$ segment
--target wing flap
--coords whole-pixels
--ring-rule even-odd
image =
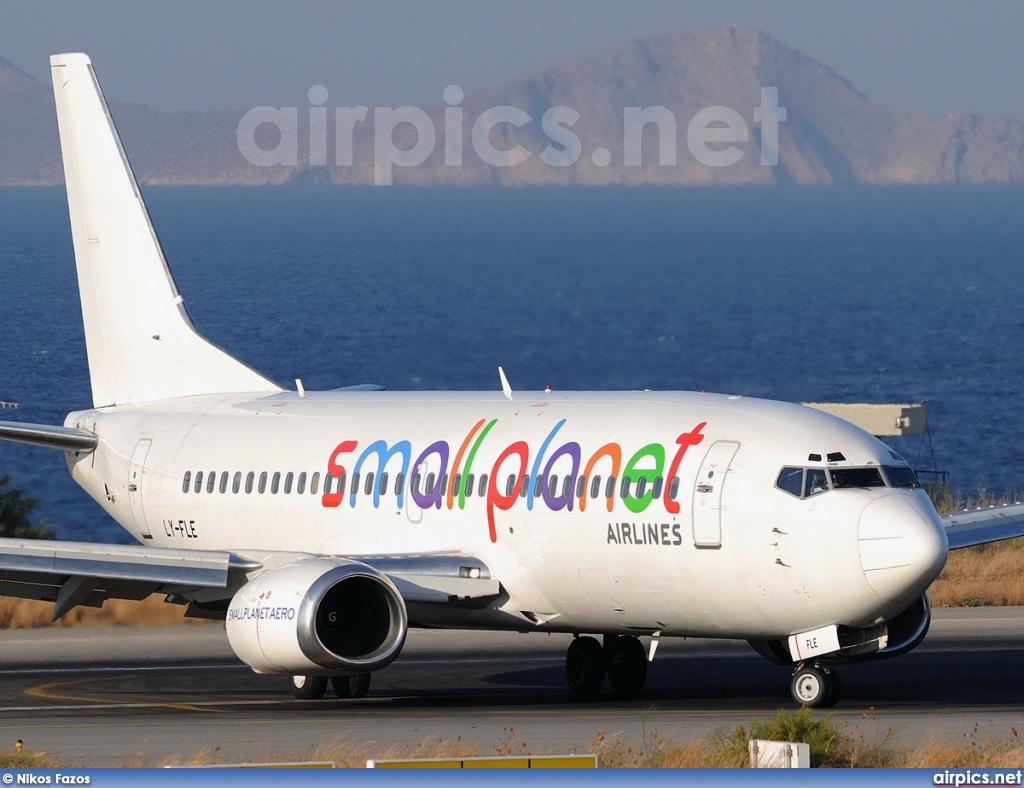
[[[981,509],[967,510],[944,515],[940,518],[946,532],[950,550],[958,549],[1024,536],[1024,504],[1019,503]]]

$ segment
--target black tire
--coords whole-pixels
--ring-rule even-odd
[[[842,698],[843,690],[843,682],[838,672],[834,670],[828,670],[828,677],[830,684],[830,690],[822,706],[824,708],[832,708],[836,706]]]
[[[579,637],[574,639],[568,648],[566,658],[566,676],[569,687],[573,692],[581,694],[592,694],[598,692],[604,683],[605,673],[605,661],[602,647],[598,641],[591,637]]]
[[[295,698],[301,700],[318,700],[324,697],[327,687],[328,681],[326,677],[320,676],[291,676],[290,679],[291,690]]]
[[[367,673],[347,676],[337,676],[331,678],[331,685],[337,697],[343,699],[356,699],[365,697],[369,689],[371,674]]]
[[[638,693],[643,689],[648,673],[648,664],[646,652],[639,640],[634,637],[617,637],[611,647],[607,667],[607,673],[610,685],[616,693]]]
[[[812,708],[819,708],[824,706],[832,690],[829,676],[824,670],[814,667],[804,667],[797,670],[793,675],[791,683],[791,693],[794,700],[800,705]]]

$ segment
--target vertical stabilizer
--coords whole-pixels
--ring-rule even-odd
[[[55,55],[50,59],[82,308],[94,405],[98,407],[163,400],[202,394],[280,391],[280,387],[203,338],[194,328],[173,279],[87,55],[76,53]]]

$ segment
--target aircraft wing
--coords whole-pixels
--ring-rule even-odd
[[[262,553],[257,557],[226,551],[190,550],[132,545],[116,545],[46,540],[0,539],[0,595],[55,602],[54,620],[78,605],[100,607],[107,598],[139,600],[157,592],[188,601],[184,596],[199,592],[206,600],[229,599],[240,586],[260,573],[268,564],[275,566],[316,557],[307,553]],[[498,595],[499,585],[484,562],[459,553],[343,557],[366,564],[385,574],[393,581],[406,602],[449,603]]]
[[[1017,537],[1024,536],[1024,503],[1014,504],[967,510],[939,516],[946,531],[950,549],[958,549]]]

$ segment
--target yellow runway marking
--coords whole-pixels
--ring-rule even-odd
[[[129,706],[140,705],[135,701],[120,701],[107,698],[99,698],[71,695],[56,691],[60,688],[91,682],[111,681],[128,678],[123,676],[100,677],[48,683],[25,689],[24,694],[35,697],[52,700],[73,701],[121,706]],[[224,713],[223,709],[206,708],[194,705],[153,702],[144,704],[150,706],[179,710]]]

